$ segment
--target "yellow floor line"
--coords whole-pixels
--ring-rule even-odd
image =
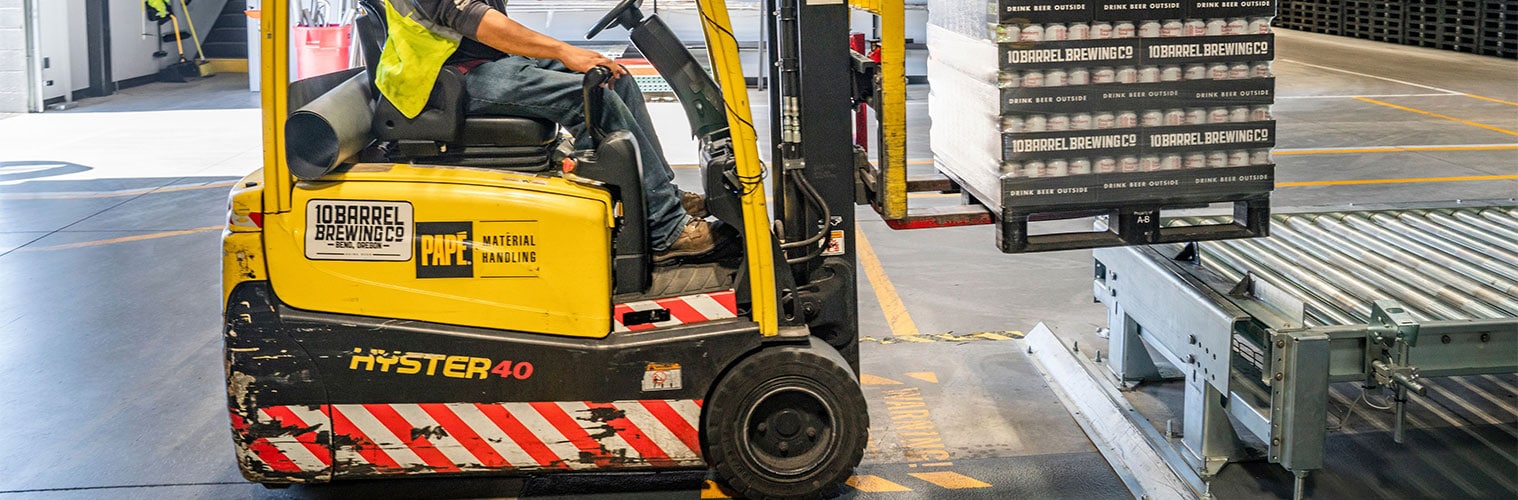
[[[1275,156],[1292,155],[1316,155],[1341,154],[1386,153],[1436,151],[1487,151],[1518,150],[1518,144],[1504,145],[1450,146],[1395,146],[1335,149],[1312,149],[1278,150],[1271,152]]]
[[[906,163],[909,165],[931,165],[935,163],[934,160],[928,159],[921,159],[917,160],[910,160]],[[699,168],[701,165],[693,164],[676,164],[671,166],[672,169],[692,169]],[[878,166],[877,162],[871,161],[871,164]]]
[[[193,185],[166,187],[97,192],[69,192],[47,193],[22,193],[0,194],[0,200],[68,199],[82,199],[133,196],[147,194],[186,191],[193,190],[231,187],[235,182],[220,183],[200,185]]]
[[[1277,182],[1276,187],[1328,186],[1341,185],[1392,184],[1475,181],[1508,180],[1518,180],[1518,175],[1493,175],[1489,176],[1432,177],[1418,178],[1372,179],[1287,182]]]
[[[1363,97],[1357,97],[1356,99],[1361,101],[1410,112],[1457,122],[1514,136],[1518,136],[1518,132],[1504,129],[1476,122],[1412,108],[1398,105]]]
[[[1504,104],[1515,106],[1518,106],[1518,102],[1514,102],[1472,94],[1464,94],[1465,96],[1478,99]]]
[[[885,315],[893,335],[898,336],[917,335],[919,331],[893,285],[886,274],[876,254],[862,231],[856,231],[858,256],[860,264],[863,268]]]
[[[849,478],[845,483],[862,492],[872,493],[877,492],[897,492],[912,491],[911,489],[901,485],[879,477],[871,475],[857,475]]]
[[[72,249],[154,239],[177,236],[193,234],[223,229],[223,225],[217,225],[193,229],[161,232],[98,240],[59,245],[35,247],[23,247],[17,250],[24,251],[48,251]]]
[[[983,488],[992,487],[989,484],[967,476],[953,472],[947,471],[940,471],[936,472],[912,473],[909,475],[934,484],[947,489],[964,489]]]
[[[1003,341],[1012,340],[1023,337],[1023,333],[1019,331],[1005,331],[1000,333],[984,332],[968,335],[971,337],[976,337],[996,341]]]
[[[1024,333],[1020,331],[998,331],[996,332],[981,332],[961,335],[950,333],[922,334],[878,338],[871,336],[862,336],[858,338],[861,343],[875,343],[886,345],[901,343],[922,343],[941,342],[962,343],[980,341],[1008,341],[1024,338]]]

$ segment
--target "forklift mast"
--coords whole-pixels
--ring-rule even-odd
[[[858,319],[856,273],[855,167],[851,141],[852,132],[850,87],[836,82],[852,80],[848,40],[849,10],[843,3],[803,2],[799,0],[765,0],[765,30],[769,41],[767,55],[776,71],[770,73],[769,92],[772,191],[777,210],[777,235],[798,287],[790,297],[788,309],[806,317],[811,333],[838,349],[857,368]]]

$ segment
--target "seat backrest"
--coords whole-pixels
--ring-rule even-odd
[[[371,130],[376,138],[383,141],[396,140],[415,140],[454,143],[460,139],[464,123],[466,98],[461,75],[455,70],[446,68],[440,74],[427,103],[421,113],[413,118],[407,118],[374,87],[376,99]],[[366,12],[356,20],[364,57],[372,77],[376,72],[388,32],[384,0],[358,0]]]
[[[484,127],[478,122],[475,127],[467,127],[467,95],[461,71],[446,65],[440,72],[429,100],[421,114],[408,120],[382,95],[371,79],[372,95],[376,96],[375,115],[372,125],[372,133],[382,141],[400,140],[431,141],[454,144],[460,143],[496,146],[540,146],[549,142],[554,138],[557,128],[552,122],[532,118],[512,117],[476,118],[472,121],[490,120],[496,122],[494,127]],[[388,35],[388,30],[384,0],[358,0],[366,13],[356,20],[360,46],[371,75],[375,73]],[[482,137],[482,133],[504,130],[519,132],[513,135]],[[471,134],[469,128],[487,128]]]
[[[371,76],[370,86],[373,95],[379,95],[372,78],[374,68],[377,68],[382,50],[387,36],[388,27],[383,4],[383,0],[358,0],[365,13],[355,20],[358,37],[358,44],[364,59],[365,67],[369,69]]]

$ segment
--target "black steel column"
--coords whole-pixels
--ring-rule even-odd
[[[108,0],[85,0],[85,8],[88,62],[89,86],[84,91],[84,97],[98,97],[110,95],[115,91],[112,80],[109,9]]]
[[[812,324],[813,333],[837,347],[857,367],[858,310],[855,208],[855,177],[853,164],[850,78],[849,9],[842,1],[797,0],[801,3],[799,20],[801,156],[805,159],[805,169],[800,172],[821,195],[832,217],[826,230],[843,232],[842,255],[818,258],[804,264],[797,271],[808,275],[810,282],[837,272],[841,266],[848,275],[829,280],[838,287],[836,299],[825,301]]]

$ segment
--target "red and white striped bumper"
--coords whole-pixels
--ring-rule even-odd
[[[672,326],[733,318],[737,316],[736,294],[730,290],[715,293],[690,295],[670,298],[619,304],[615,305],[613,313],[615,332],[639,331]],[[666,309],[670,312],[669,321],[631,325],[625,325],[624,316],[630,312]]]
[[[336,477],[387,474],[469,472],[524,470],[703,466],[698,434],[701,406],[700,400],[638,400],[597,403],[584,402],[377,404],[267,407],[258,410],[256,426],[232,413],[233,426],[239,437],[239,455],[243,469],[253,477],[330,475]]]

